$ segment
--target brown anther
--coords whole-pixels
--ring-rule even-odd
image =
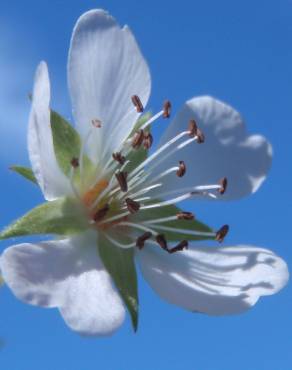
[[[97,128],[101,128],[102,127],[102,123],[101,120],[97,119],[92,119],[92,121],[91,121],[93,126]]]
[[[204,143],[205,139],[205,137],[203,133],[198,127],[196,121],[193,119],[192,118],[189,122],[189,128],[188,126],[189,136],[192,137],[197,137],[197,142],[200,143]]]
[[[145,233],[138,237],[136,241],[136,245],[140,250],[144,247],[145,243],[145,241],[151,238],[152,237],[152,233],[150,232],[145,232]]]
[[[196,121],[193,119],[192,118],[189,122],[188,130],[189,132],[189,136],[191,137],[195,137],[197,133],[198,128],[197,125]]]
[[[179,177],[183,177],[185,175],[186,171],[186,166],[184,162],[185,161],[179,161],[179,168],[176,172],[176,175]]]
[[[122,152],[117,152],[112,154],[113,159],[117,161],[118,163],[122,165],[124,164],[126,159],[121,153]]]
[[[227,225],[223,225],[216,233],[216,235],[215,240],[216,240],[221,243],[222,242],[223,242],[225,237],[227,234],[229,230],[229,226]]]
[[[168,251],[167,241],[166,240],[163,234],[160,234],[156,236],[156,240],[160,247],[165,250]]]
[[[225,177],[223,178],[219,181],[219,183],[221,186],[219,190],[218,191],[222,196],[225,192],[227,188],[228,182],[226,177]]]
[[[197,131],[196,136],[197,134],[197,142],[200,144],[205,142],[205,136],[202,131],[198,128]]]
[[[195,218],[193,213],[189,212],[180,212],[176,215],[179,220],[194,220],[194,218]]]
[[[167,100],[167,101],[164,102],[163,107],[163,118],[168,118],[170,117],[171,109],[171,102]]]
[[[110,208],[108,204],[106,204],[101,208],[94,214],[93,219],[96,223],[97,222],[101,221],[105,217],[108,212]]]
[[[172,254],[173,253],[177,253],[175,252],[181,251],[188,248],[188,241],[186,240],[182,240],[184,241],[181,241],[178,245],[174,247],[169,249],[168,252],[168,253]]]
[[[140,208],[140,204],[136,201],[135,201],[130,198],[127,198],[125,199],[128,211],[133,214],[134,213],[138,212]]]
[[[144,111],[144,108],[142,103],[139,97],[140,96],[134,95],[131,98],[132,102],[136,108],[137,112],[140,113]]]
[[[152,145],[153,141],[153,137],[150,132],[146,132],[144,135],[144,139],[143,144],[144,148],[148,150]]]
[[[74,169],[79,167],[79,159],[75,157],[73,157],[70,163],[71,163],[71,165]]]
[[[115,175],[120,187],[123,192],[127,192],[128,188],[127,181],[127,172],[120,171],[116,173],[115,174]]]
[[[144,131],[141,129],[135,133],[133,137],[132,143],[132,147],[135,149],[138,149],[141,145],[143,143],[144,137]]]

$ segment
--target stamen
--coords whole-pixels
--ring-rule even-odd
[[[144,206],[141,207],[141,210],[145,209],[158,208],[165,206],[171,205],[182,201],[191,198],[193,195],[192,191],[188,193],[184,194],[175,198],[157,203],[152,204]]]
[[[145,201],[151,200],[151,197],[143,197],[135,199],[135,201],[139,202],[140,204],[140,202]]]
[[[136,243],[124,244],[121,243],[116,240],[108,235],[108,233],[104,233],[105,236],[111,243],[120,248],[127,249],[135,247]]]
[[[170,217],[166,217],[155,219],[151,219],[143,222],[143,224],[151,224],[149,225],[160,223],[166,222],[173,221],[178,219],[177,216],[168,216]]]
[[[176,173],[177,176],[179,177],[183,177],[185,175],[186,171],[186,166],[184,162],[185,161],[179,161],[179,168]]]
[[[136,242],[136,246],[141,250],[144,246],[145,245],[145,241],[151,238],[152,237],[152,233],[148,231],[149,232],[146,232],[137,238]]]
[[[138,196],[139,196],[143,195],[151,190],[159,187],[163,185],[162,183],[156,183],[158,184],[151,185],[145,188],[141,189],[135,193],[130,195],[132,196],[130,197],[134,198]]]
[[[112,195],[119,190],[118,186],[116,189],[112,190],[113,188],[114,179],[116,178],[115,173],[114,173],[111,178],[109,182],[108,181],[108,186],[100,193],[91,206],[91,208],[95,208],[96,206],[102,198],[110,192],[110,196]],[[126,161],[122,166],[120,169],[120,172],[122,172],[129,162],[130,161]]]
[[[127,172],[123,172],[117,172],[115,175],[120,187],[122,192],[126,192],[128,191],[127,176]]]
[[[218,190],[218,191],[222,196],[225,193],[227,188],[228,182],[226,177],[225,177],[223,178],[219,181],[219,182],[221,186]]]
[[[136,201],[135,201],[130,198],[126,198],[125,200],[127,207],[128,211],[133,214],[134,213],[138,212],[140,208],[140,204]]]
[[[91,121],[93,126],[97,128],[101,128],[102,127],[102,123],[101,120],[94,118],[96,119],[94,119]]]
[[[149,163],[151,162],[163,152],[181,138],[189,133],[188,131],[185,131],[180,133],[162,146],[151,155],[147,158],[134,169],[131,174],[131,178],[142,169]],[[174,150],[169,153],[168,153],[162,158],[158,161],[157,161],[153,167],[157,166],[160,162],[165,160],[168,156],[172,155],[177,149],[175,146]]]
[[[130,98],[132,99],[132,103],[133,103],[138,113],[140,113],[144,111],[144,108],[142,103],[140,99],[137,95],[134,95]]]
[[[205,137],[203,133],[198,127],[196,121],[193,119],[192,118],[189,122],[189,136],[192,137],[197,137],[197,142],[200,143],[204,143],[205,139]]]
[[[178,170],[179,168],[180,167],[176,166],[168,169],[161,173],[157,176],[153,178],[146,182],[146,180],[151,174],[151,172],[144,175],[144,177],[141,177],[141,176],[144,172],[144,170],[140,172],[128,182],[129,191],[131,191],[142,183],[144,183],[144,185],[148,185],[158,181],[159,180],[164,177],[173,172]],[[120,199],[124,196],[122,194],[117,197]]]
[[[159,234],[156,236],[156,240],[160,247],[165,250],[168,251],[167,241],[166,240],[163,234]]]
[[[79,167],[79,159],[75,157],[73,157],[70,163],[71,163],[71,166],[75,169]]]
[[[225,237],[227,234],[229,230],[229,226],[227,225],[223,225],[216,233],[216,235],[215,240],[216,240],[221,243],[222,242],[223,242]]]
[[[188,212],[182,211],[184,212],[180,212],[176,215],[177,217],[177,219],[182,220],[194,220],[194,218],[195,218],[193,213],[189,212]]]
[[[186,240],[181,241],[177,246],[176,246],[170,249],[168,249],[168,253],[172,254],[185,249],[188,249],[188,241]]]
[[[160,198],[164,198],[168,196],[173,195],[180,193],[184,194],[189,192],[194,196],[204,196],[211,197],[215,199],[218,199],[217,195],[213,194],[212,191],[217,191],[220,189],[221,185],[217,184],[218,185],[213,184],[215,185],[203,185],[173,190],[165,192],[160,194]]]
[[[114,160],[118,162],[118,163],[122,165],[124,164],[126,159],[121,153],[122,152],[115,152],[117,153],[113,153],[112,156]]]
[[[116,215],[102,221],[100,224],[101,225],[115,221],[119,219],[122,219],[127,218],[128,214],[129,216],[129,212],[123,212],[123,213]]]
[[[162,116],[163,116],[163,110],[161,110],[161,111],[157,113],[144,123],[144,124],[139,128],[143,130],[145,129],[152,123]]]
[[[153,141],[153,137],[150,132],[148,132],[144,134],[144,139],[143,144],[144,148],[148,150],[152,145]]]
[[[197,142],[200,144],[205,142],[205,136],[202,131],[198,128],[197,131]]]
[[[149,232],[153,235],[155,236],[159,234],[157,233],[151,229],[141,224],[129,222],[125,222],[123,221],[118,224],[114,225],[114,227],[125,226],[127,226],[141,230],[145,232]]]
[[[189,122],[189,128],[188,126],[189,132],[189,136],[191,137],[195,137],[197,132],[197,128],[198,129],[196,121],[193,119],[192,118]]]
[[[108,212],[110,208],[108,204],[105,204],[104,206],[97,211],[93,217],[93,219],[95,222],[99,222],[104,219],[104,218]]]
[[[164,118],[168,118],[170,117],[171,109],[171,105],[170,101],[165,101],[163,107],[163,116]]]
[[[151,223],[151,227],[154,229],[168,231],[175,233],[185,234],[190,235],[197,236],[201,236],[209,238],[209,237],[212,238],[216,237],[216,233],[214,232],[202,232],[194,230],[184,229],[177,228],[166,226],[154,224],[155,223],[153,222],[157,220],[152,220],[154,221]],[[144,223],[147,224],[148,222],[148,221]]]
[[[133,137],[132,144],[132,146],[134,149],[138,149],[141,145],[143,143],[144,137],[144,131],[140,129],[140,130],[135,133]]]

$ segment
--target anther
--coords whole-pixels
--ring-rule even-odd
[[[222,196],[225,192],[228,184],[227,178],[225,177],[223,178],[219,181],[220,186],[221,185],[220,189],[218,189],[218,191]]]
[[[128,188],[127,181],[127,172],[122,172],[124,171],[120,172],[120,171],[116,173],[115,174],[116,178],[119,184],[121,189],[123,192],[127,192]]]
[[[203,133],[198,127],[196,121],[193,119],[192,118],[189,122],[189,126],[188,128],[189,132],[189,136],[192,137],[198,136],[197,137],[197,142],[200,143],[204,143],[205,139],[205,137]]]
[[[97,128],[101,128],[102,127],[102,123],[101,120],[97,119],[92,119],[92,121],[91,121],[93,126]]]
[[[180,212],[176,215],[177,217],[177,219],[182,220],[194,220],[194,218],[195,218],[193,213],[189,212]]]
[[[75,169],[79,167],[79,159],[75,157],[73,157],[70,163],[71,163],[71,166]]]
[[[191,137],[195,137],[197,133],[198,128],[197,125],[196,121],[193,119],[192,118],[189,122],[188,130],[189,132],[189,136]]]
[[[135,133],[132,141],[132,146],[134,149],[138,149],[141,145],[144,139],[144,131],[141,129]]]
[[[136,201],[132,200],[131,198],[127,198],[125,199],[127,208],[129,212],[133,214],[134,213],[138,212],[140,208],[140,204]]]
[[[117,152],[112,154],[113,159],[117,161],[118,163],[122,165],[124,164],[126,159],[121,153],[122,152]]]
[[[172,254],[173,253],[177,253],[175,252],[181,251],[188,248],[188,241],[186,240],[181,241],[177,246],[176,246],[170,249],[168,249],[168,253]]]
[[[196,132],[197,138],[197,142],[200,144],[205,142],[205,136],[202,131],[198,128],[197,129],[197,134]]]
[[[227,225],[223,225],[216,233],[216,235],[215,240],[216,240],[221,243],[222,242],[223,242],[225,237],[227,234],[229,230],[229,226]]]
[[[183,177],[185,175],[186,171],[186,166],[184,162],[185,161],[179,161],[179,168],[176,172],[176,175],[179,177]]]
[[[163,234],[160,234],[156,236],[156,240],[160,247],[165,250],[168,251],[167,241],[166,240]]]
[[[144,108],[142,103],[139,97],[140,96],[134,95],[130,98],[132,99],[132,103],[133,103],[138,113],[140,113],[144,111]]]
[[[145,243],[145,241],[151,238],[152,237],[152,233],[150,232],[145,232],[145,233],[138,237],[136,241],[136,245],[140,250],[144,247]]]
[[[98,222],[104,219],[104,218],[108,212],[110,208],[108,204],[105,204],[104,206],[97,211],[93,217],[93,220],[96,222]]]
[[[168,100],[164,102],[163,107],[163,118],[168,118],[170,117],[171,109],[171,105],[170,100],[169,102]]]
[[[144,138],[143,143],[144,148],[148,150],[152,145],[153,141],[153,137],[150,132],[148,132],[144,134]]]

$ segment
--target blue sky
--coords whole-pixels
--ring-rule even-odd
[[[255,195],[237,202],[223,203],[198,203],[191,206],[197,215],[211,225],[231,224],[231,231],[226,244],[250,243],[272,249],[286,260],[291,267],[292,248],[291,223],[292,145],[292,0],[205,1],[183,0],[170,2],[149,0],[97,1],[23,0],[2,1],[0,7],[0,154],[1,202],[0,227],[5,225],[43,200],[37,188],[7,171],[11,163],[27,164],[26,140],[27,118],[29,110],[28,94],[31,90],[34,70],[41,59],[48,61],[52,83],[54,108],[70,118],[70,105],[67,93],[65,68],[69,42],[73,25],[80,14],[88,9],[100,7],[109,10],[122,24],[127,23],[133,30],[152,71],[153,89],[149,106],[154,113],[166,97],[172,100],[174,112],[189,98],[196,95],[209,94],[228,102],[243,114],[250,132],[261,133],[269,138],[274,148],[274,162],[269,178]],[[292,370],[291,347],[292,307],[291,284],[275,296],[264,298],[251,310],[244,315],[220,318],[192,314],[167,304],[159,299],[140,278],[140,327],[137,334],[132,333],[129,320],[115,336],[105,339],[90,339],[80,338],[66,327],[56,310],[44,310],[19,303],[5,287],[0,293],[0,335],[4,342],[0,355],[1,368],[11,370],[58,369],[83,370],[96,369],[119,370],[180,369],[203,370]],[[10,245],[11,241],[1,243],[2,249]],[[162,133],[159,127],[155,134]]]

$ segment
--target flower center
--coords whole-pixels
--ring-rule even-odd
[[[171,139],[138,164],[133,169],[131,158],[141,150],[149,149],[152,145],[153,139],[148,127],[160,117],[166,118],[170,116],[171,103],[167,101],[163,104],[163,109],[147,121],[113,153],[111,157],[103,160],[104,165],[96,170],[94,185],[80,195],[74,185],[73,176],[75,170],[79,167],[81,183],[84,175],[84,161],[86,146],[89,136],[84,139],[79,159],[73,158],[71,162],[72,168],[71,184],[74,191],[88,211],[89,222],[92,226],[105,234],[106,238],[118,247],[127,248],[135,247],[142,249],[145,243],[153,243],[169,253],[174,253],[187,248],[188,244],[187,240],[180,240],[177,245],[170,247],[164,233],[173,232],[171,233],[214,238],[221,242],[229,230],[226,224],[218,232],[206,232],[177,227],[174,221],[170,227],[168,222],[178,220],[189,223],[195,216],[189,212],[177,212],[177,208],[169,207],[181,201],[199,196],[205,196],[215,198],[225,193],[227,186],[227,179],[223,178],[216,184],[196,186],[184,189],[177,187],[177,190],[167,191],[163,189],[167,183],[169,176],[183,177],[188,169],[184,160],[158,173],[156,168],[161,165],[174,154],[191,143],[203,144],[205,139],[204,135],[194,119],[190,120],[188,128]],[[144,109],[141,101],[136,94],[131,98],[135,108],[140,114]],[[123,244],[115,236],[117,232],[124,234],[131,240],[128,244]],[[102,124],[100,120],[93,118],[93,129],[98,129]],[[168,206],[169,214],[159,211]]]

